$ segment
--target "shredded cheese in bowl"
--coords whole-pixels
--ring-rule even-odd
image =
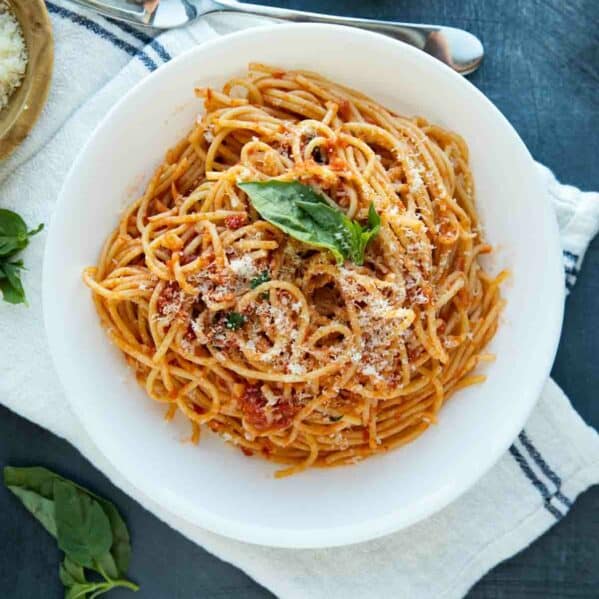
[[[27,50],[20,24],[6,3],[0,0],[0,110],[5,108],[12,94],[22,83],[25,73],[28,59]]]

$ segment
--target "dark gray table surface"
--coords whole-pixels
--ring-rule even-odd
[[[537,159],[551,167],[562,181],[587,189],[599,189],[599,0],[411,0],[320,0],[277,1],[272,4],[340,14],[449,24],[469,29],[482,39],[487,51],[482,68],[470,78],[507,116]],[[112,499],[124,514],[132,532],[134,546],[131,577],[142,584],[140,596],[149,599],[235,597],[260,598],[272,596],[236,568],[218,560],[167,527],[116,488],[67,443],[4,409],[0,409],[0,464],[44,464],[71,477]],[[470,592],[471,599],[599,597],[599,488],[594,488],[581,495],[567,517],[524,551],[490,571]],[[564,331],[553,374],[587,422],[599,428],[599,402],[595,396],[599,385],[599,304],[599,240],[591,246],[577,284],[567,303]],[[60,557],[51,539],[8,493],[0,488],[0,597],[29,599],[63,597],[56,570]],[[116,599],[129,595],[119,591],[110,595]],[[1,304],[0,310],[15,309]]]

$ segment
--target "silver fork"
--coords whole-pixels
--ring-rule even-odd
[[[235,12],[256,15],[297,22],[330,23],[356,27],[383,34],[415,46],[440,60],[462,75],[470,74],[477,69],[481,62],[484,54],[482,43],[473,34],[457,28],[424,24],[416,24],[336,16],[240,2],[236,0],[162,0],[158,2],[151,0],[136,3],[123,0],[74,0],[78,3],[94,9],[101,14],[137,25],[159,29],[168,29],[185,25],[207,14],[219,12]]]

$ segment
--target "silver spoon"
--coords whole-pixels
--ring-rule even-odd
[[[484,53],[483,47],[479,39],[471,33],[452,27],[375,20],[336,16],[240,2],[236,0],[162,0],[158,3],[154,0],[147,0],[142,3],[134,3],[123,0],[74,0],[81,4],[94,9],[101,14],[138,25],[161,29],[168,29],[185,25],[207,14],[226,11],[250,14],[297,22],[329,23],[356,27],[383,34],[414,46],[435,57],[463,75],[469,74],[476,70],[481,63]]]

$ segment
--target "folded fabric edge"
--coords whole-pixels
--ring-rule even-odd
[[[576,207],[570,220],[561,234],[563,239],[576,246],[579,257],[577,265],[580,270],[583,257],[589,245],[599,231],[599,193],[591,192],[581,193],[577,198]]]
[[[464,568],[454,584],[440,599],[458,599],[465,596],[468,591],[491,570],[500,563],[514,556],[530,545],[557,522],[547,511],[542,504],[532,513],[509,532],[491,542]],[[599,483],[599,459],[580,470],[563,482],[563,487],[573,501],[583,492],[592,486]]]
[[[573,448],[579,456],[581,467],[586,464],[591,464],[595,461],[588,459],[595,455],[599,461],[599,433],[592,427],[588,425],[578,413],[567,396],[561,388],[553,379],[549,379],[545,386],[541,395],[541,399],[531,418],[535,418],[537,414],[547,420],[557,436],[563,436],[565,441]],[[599,484],[599,476],[595,482]]]
[[[561,481],[561,489],[573,503],[579,495],[590,487],[599,484],[599,435],[596,430],[586,424],[574,408],[566,395],[553,379],[549,379],[542,392],[541,398],[525,428],[534,420],[543,420],[535,425],[551,429],[577,454],[579,467]],[[495,566],[526,548],[551,527],[558,522],[547,510],[545,504],[540,504],[538,508],[504,535],[492,541],[466,565],[456,579],[455,583],[442,597],[448,599],[463,597],[473,585]]]

